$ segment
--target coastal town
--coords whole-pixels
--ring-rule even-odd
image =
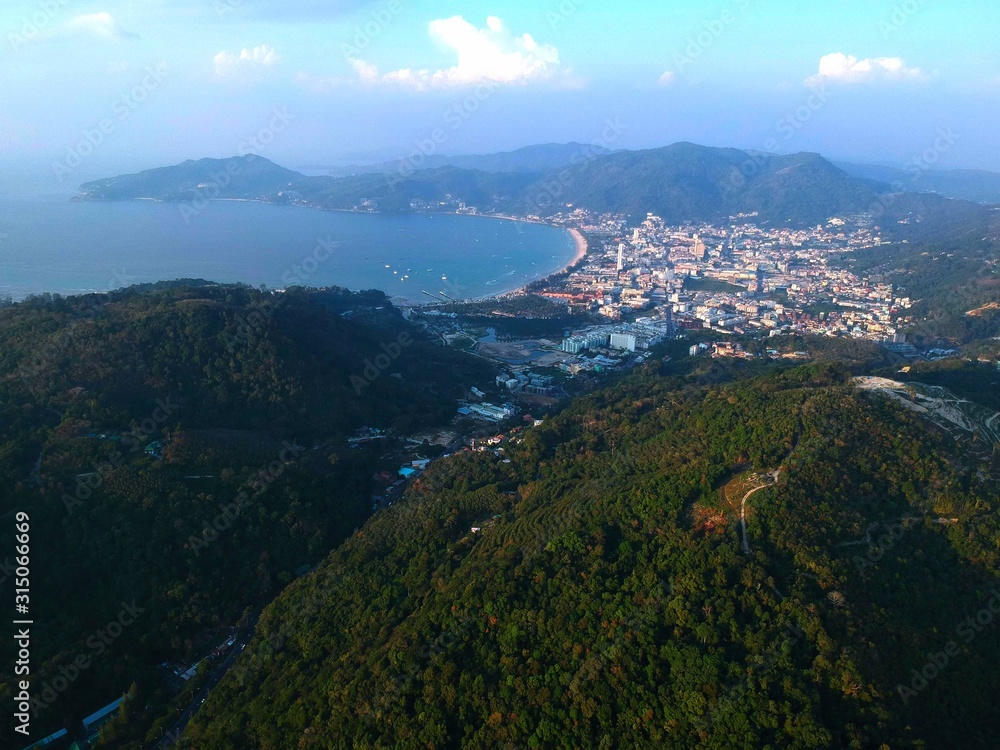
[[[553,222],[585,233],[591,240],[586,259],[565,276],[546,286],[542,296],[597,313],[615,323],[639,315],[672,321],[679,331],[708,329],[724,334],[780,336],[787,334],[808,334],[857,338],[890,345],[905,344],[906,336],[899,330],[910,322],[911,300],[880,280],[858,277],[836,265],[838,256],[883,244],[877,230],[866,217],[836,218],[810,229],[762,228],[755,223],[755,214],[732,217],[729,226],[706,224],[669,225],[650,213],[640,226],[628,229],[625,217],[594,215],[584,210],[557,216]]]
[[[698,338],[688,350],[692,356],[739,357],[778,356],[780,338],[808,335],[869,341],[903,357],[935,359],[954,353],[947,350],[917,351],[903,332],[912,321],[913,301],[894,285],[876,277],[861,278],[844,268],[845,255],[886,243],[871,216],[833,217],[823,224],[805,229],[763,226],[755,213],[732,216],[727,223],[670,225],[652,213],[637,225],[625,216],[576,209],[545,218],[533,214],[521,220],[550,223],[568,230],[576,239],[578,254],[565,271],[498,298],[503,303],[536,294],[564,310],[568,324],[561,336],[509,340],[502,344],[466,331],[460,323],[462,310],[451,304],[418,306],[406,312],[424,321],[448,343],[463,337],[471,339],[471,350],[516,370],[548,368],[572,375],[636,363],[660,342],[689,336]],[[747,340],[772,340],[764,355],[747,353],[744,345]],[[497,309],[498,320],[509,314]]]

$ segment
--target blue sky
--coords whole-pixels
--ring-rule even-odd
[[[937,166],[1000,169],[995,113],[1000,107],[1000,56],[996,54],[1000,15],[995,3],[961,0],[849,0],[819,4],[774,0],[731,0],[715,3],[560,0],[483,2],[260,0],[16,0],[0,7],[0,159],[10,172],[29,167],[69,188],[86,179],[203,156],[226,156],[251,150],[290,167],[343,163],[368,158],[401,158],[422,150],[443,153],[492,152],[540,142],[593,141],[616,123],[613,148],[648,148],[683,141],[785,152],[810,150],[836,158],[904,164],[932,150]],[[934,148],[948,132],[947,149]]]

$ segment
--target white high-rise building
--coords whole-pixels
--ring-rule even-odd
[[[695,243],[694,250],[694,256],[700,260],[704,260],[706,253],[706,246],[697,233],[694,236]]]
[[[632,352],[637,351],[638,342],[637,335],[621,332],[619,333],[613,333],[610,338],[610,347],[614,349],[625,350]]]
[[[625,245],[624,243],[620,243],[618,251],[617,265],[617,269],[620,273],[624,268],[624,255]]]

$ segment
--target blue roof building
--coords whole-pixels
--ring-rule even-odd
[[[109,720],[114,712],[121,706],[124,698],[120,698],[98,711],[83,719],[83,724],[86,731],[89,732],[101,726]]]

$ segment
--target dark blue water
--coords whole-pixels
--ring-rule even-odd
[[[336,285],[354,289],[381,289],[399,301],[430,302],[424,291],[459,299],[470,299],[504,293],[567,266],[576,253],[571,235],[554,227],[477,217],[445,215],[378,215],[326,212],[311,209],[238,202],[215,202],[199,215],[186,218],[177,205],[148,202],[116,203],[76,203],[63,200],[0,200],[0,295],[19,299],[33,293],[50,292],[66,295],[115,289],[132,284],[184,278],[203,278],[220,282],[242,282],[279,289],[294,285]]]

